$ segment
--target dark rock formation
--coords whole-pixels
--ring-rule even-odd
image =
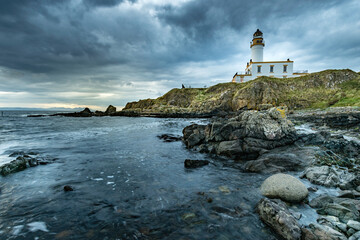
[[[299,224],[292,214],[290,212],[287,207],[285,203],[280,200],[276,199],[271,199],[264,198],[257,204],[257,210],[262,221],[263,221],[273,229],[278,234],[285,239],[290,240],[300,240],[301,236],[301,229]]]
[[[64,188],[63,188],[65,192],[72,191],[74,190],[71,186],[67,185],[65,185]]]
[[[338,111],[334,110],[330,111],[316,111],[300,112],[291,116],[291,119],[298,122],[310,122],[320,126],[326,125],[332,128],[345,128],[357,126],[360,124],[360,110],[353,110],[344,108],[346,109],[338,109]]]
[[[196,160],[186,159],[184,162],[184,167],[187,168],[196,168],[208,165],[210,162],[206,160]]]
[[[183,129],[183,138],[184,142],[188,148],[194,148],[204,152],[208,152],[226,156],[235,159],[240,159],[244,160],[255,159],[261,154],[271,149],[282,146],[291,144],[298,138],[293,124],[287,120],[283,111],[277,108],[273,108],[265,112],[253,111],[247,111],[242,113],[236,117],[227,120],[214,122],[206,126],[194,124]]]
[[[28,115],[28,117],[36,117],[55,116],[74,117],[86,117],[99,116],[97,117],[106,116],[114,116],[117,114],[116,109],[116,107],[109,105],[105,112],[99,111],[92,112],[89,108],[85,108],[85,109],[79,112],[65,113],[59,113],[48,115]]]
[[[0,166],[0,174],[4,176],[8,175],[9,174],[24,170],[25,169],[31,167],[35,167],[35,166],[48,164],[50,162],[55,160],[44,157],[32,157],[24,153],[20,152],[16,152],[12,154],[9,155],[12,156],[17,156],[17,158],[9,163]]]
[[[105,112],[105,115],[110,115],[116,113],[116,107],[115,107],[111,105],[109,105]]]
[[[315,159],[314,155],[315,153],[314,148],[310,147],[300,147],[293,145],[281,147],[272,150],[263,154],[258,158],[254,160],[247,161],[244,165],[244,170],[249,172],[266,173],[274,173],[292,171],[300,171],[311,164]]]
[[[174,142],[179,141],[183,138],[180,136],[179,136],[171,134],[161,134],[163,135],[158,135],[157,137],[165,142]]]

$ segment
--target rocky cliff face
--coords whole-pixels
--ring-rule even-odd
[[[123,112],[145,113],[161,113],[165,114],[178,113],[208,113],[233,112],[245,109],[260,109],[266,107],[285,105],[292,109],[297,109],[334,106],[360,106],[360,74],[349,70],[328,70],[296,78],[280,79],[265,77],[260,77],[255,80],[244,83],[222,83],[208,88],[178,89],[173,89],[163,96],[156,99],[149,99],[128,103],[123,110]]]

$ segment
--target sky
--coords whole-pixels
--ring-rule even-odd
[[[330,69],[350,69],[360,72],[360,0],[246,0],[64,0],[60,1],[48,0],[1,0],[0,5],[0,108],[11,107],[48,108],[62,107],[71,108],[88,106],[93,109],[103,110],[111,104],[119,108],[125,106],[127,102],[159,97],[173,88],[180,88],[182,84],[193,87],[202,87],[230,81],[235,72],[243,71],[250,58],[250,42],[257,27],[263,32],[266,45],[264,49],[264,61],[273,61],[290,59],[294,61],[294,70],[306,70],[314,72]]]

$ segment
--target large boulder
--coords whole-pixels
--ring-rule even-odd
[[[286,174],[278,173],[266,179],[262,185],[260,189],[262,194],[267,197],[272,198],[279,198],[285,201],[290,202],[299,202],[308,196],[308,191],[305,185],[300,181],[294,177],[290,175]]]
[[[297,140],[297,135],[293,124],[286,118],[284,110],[276,108],[272,108],[266,111],[246,111],[231,119],[216,121],[206,126],[194,124],[183,129],[183,139],[188,148],[195,148],[202,144],[201,149],[209,152],[213,151],[219,155],[224,155],[236,159],[240,159],[244,160],[255,159],[261,154],[269,150],[282,146],[288,145]]]
[[[257,210],[262,221],[263,221],[268,225],[283,238],[289,240],[300,240],[301,236],[301,229],[299,224],[297,221],[287,208],[286,204],[279,199],[275,199],[271,200],[271,199],[264,198],[259,202],[257,206]]]

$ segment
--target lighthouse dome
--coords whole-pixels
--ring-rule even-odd
[[[258,28],[257,30],[253,35],[254,37],[263,36],[263,34]]]

